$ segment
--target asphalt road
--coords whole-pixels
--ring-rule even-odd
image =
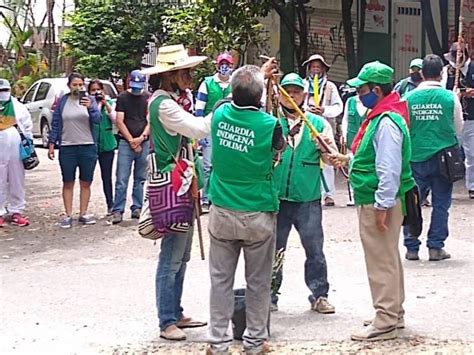
[[[97,353],[152,353],[175,354],[202,353],[206,339],[206,328],[189,330],[187,343],[173,344],[160,339],[154,299],[154,276],[159,245],[139,237],[136,231],[136,222],[129,219],[128,212],[124,223],[111,226],[104,217],[106,211],[99,174],[94,182],[90,211],[100,218],[96,226],[80,226],[76,224],[69,230],[61,230],[57,224],[62,213],[61,178],[58,163],[47,160],[45,150],[39,149],[41,165],[27,174],[27,212],[32,225],[21,229],[10,226],[0,229],[0,353],[50,354]],[[462,184],[457,184],[450,219],[450,235],[445,249],[452,254],[452,259],[436,263],[427,261],[427,249],[423,247],[420,254],[422,260],[414,262],[404,261],[406,281],[406,327],[399,341],[372,344],[351,342],[349,338],[351,331],[361,326],[361,321],[372,315],[372,309],[362,250],[358,235],[356,209],[346,206],[345,182],[340,177],[336,208],[324,209],[325,250],[331,287],[329,299],[336,307],[336,315],[321,315],[310,311],[303,275],[304,253],[296,233],[292,231],[285,262],[285,278],[279,305],[280,311],[271,315],[272,343],[277,354],[300,353],[414,353],[418,352],[459,354],[472,353],[474,341],[473,289],[474,257],[473,240],[474,234],[473,201],[469,200]],[[201,319],[208,319],[209,279],[207,261],[200,261],[196,237],[192,257],[188,267],[183,298],[185,313]],[[242,263],[240,263],[235,287],[244,285]],[[430,214],[430,208],[424,208],[425,218]],[[208,218],[203,217],[205,231]],[[236,343],[235,354],[240,349]]]

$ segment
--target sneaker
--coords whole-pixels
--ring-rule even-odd
[[[0,216],[0,227],[3,227],[5,224],[5,220],[3,216]]]
[[[275,303],[271,302],[270,305],[270,312],[274,312],[278,311],[278,305]]]
[[[326,297],[319,297],[312,303],[311,308],[313,310],[319,313],[326,314],[330,314],[335,313],[335,307],[329,303]]]
[[[419,260],[418,251],[407,251],[405,255],[405,258],[412,261]]]
[[[398,331],[396,327],[391,328],[386,330],[382,330],[375,328],[372,324],[362,329],[351,334],[351,339],[359,341],[374,341],[394,339],[398,337]]]
[[[131,212],[131,218],[134,219],[138,219],[140,218],[141,210],[142,209],[138,208],[136,209]]]
[[[347,206],[350,207],[355,206],[355,202],[353,201],[349,201],[348,203],[347,201]]]
[[[324,205],[327,207],[331,207],[335,206],[335,201],[330,197],[326,197],[324,200]]]
[[[92,215],[84,215],[79,217],[78,222],[83,224],[86,225],[92,225],[96,224],[96,221]]]
[[[109,217],[113,215],[113,209],[112,208],[108,208],[107,211],[107,212],[106,216]]]
[[[399,318],[397,321],[396,327],[397,329],[401,329],[405,328],[405,325],[404,318]],[[363,321],[363,325],[365,326],[368,326],[372,324],[373,320],[374,319],[371,319]]]
[[[73,223],[72,217],[68,217],[70,216],[66,217],[60,222],[60,227],[64,229],[68,229],[72,227],[72,221]]]
[[[429,261],[440,261],[442,260],[451,258],[451,255],[448,253],[443,249],[429,249]]]
[[[122,222],[122,213],[117,211],[113,212],[112,216],[113,216],[112,220],[112,224],[118,224]]]
[[[474,190],[469,190],[469,197],[470,199],[474,199]]]
[[[204,214],[208,214],[209,212],[209,204],[207,203],[203,203],[201,206],[201,213]]]
[[[29,222],[27,218],[21,214],[19,213],[14,213],[12,216],[12,218],[11,223],[16,226],[22,227],[30,225],[29,224]]]

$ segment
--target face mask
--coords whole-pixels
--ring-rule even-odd
[[[218,73],[224,76],[229,76],[231,74],[232,70],[228,64],[221,64],[218,69]]]
[[[0,92],[0,102],[6,102],[10,100],[11,96],[11,95],[10,91],[2,91],[4,92]]]
[[[413,72],[415,73],[411,73],[410,76],[412,80],[412,81],[417,82],[421,81],[422,79],[422,77],[420,73],[418,72]]]
[[[131,93],[134,95],[140,95],[142,93],[142,89],[138,88],[131,88]]]
[[[371,109],[372,109],[376,106],[378,98],[378,96],[374,93],[376,92],[371,91],[370,93],[360,96],[360,99],[363,105],[368,108]]]

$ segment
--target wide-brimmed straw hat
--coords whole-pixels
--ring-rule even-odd
[[[308,65],[312,62],[317,60],[321,61],[326,67],[328,71],[331,67],[331,65],[330,65],[326,62],[324,57],[318,54],[316,54],[311,56],[301,65],[305,66]]]
[[[449,52],[448,52],[444,54],[444,58],[448,61],[454,63],[456,63],[457,57],[458,42],[454,42],[451,46]],[[469,49],[467,44],[465,44],[464,51],[464,53],[463,54],[466,60],[470,57],[469,53]]]
[[[189,56],[186,50],[182,44],[178,45],[174,45],[164,46],[159,48],[156,61],[156,65],[153,67],[142,69],[141,72],[148,75],[158,74],[175,70],[191,68],[196,66],[208,58],[205,56]]]

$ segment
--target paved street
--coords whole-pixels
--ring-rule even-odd
[[[136,222],[131,220],[128,211],[124,223],[113,227],[103,218],[106,210],[98,168],[94,184],[90,211],[100,218],[96,226],[80,226],[75,224],[71,230],[61,230],[57,224],[63,209],[61,197],[61,179],[58,162],[46,159],[46,150],[40,149],[41,166],[27,174],[27,212],[32,225],[22,229],[9,226],[0,230],[0,257],[1,279],[0,353],[62,354],[83,353],[152,353],[175,354],[202,353],[206,336],[205,328],[187,331],[188,341],[184,344],[174,344],[160,340],[154,301],[154,276],[159,245],[139,237],[136,231]],[[473,201],[469,200],[461,183],[456,186],[450,222],[451,233],[446,247],[453,259],[436,263],[427,261],[427,248],[421,250],[421,260],[416,262],[404,261],[406,280],[406,327],[401,339],[380,344],[354,343],[349,340],[350,332],[360,326],[362,320],[371,316],[371,303],[362,250],[358,236],[356,208],[346,207],[345,183],[340,179],[337,207],[324,210],[325,248],[331,285],[329,299],[336,307],[336,315],[321,315],[309,310],[308,294],[303,277],[304,252],[294,231],[291,236],[284,269],[285,276],[280,303],[280,312],[272,313],[271,328],[275,354],[304,353],[388,353],[428,353],[465,354],[474,352],[474,277],[474,234]],[[209,284],[207,261],[200,261],[196,237],[192,258],[188,266],[183,299],[186,314],[207,320]],[[240,262],[236,286],[243,286],[243,270]],[[205,231],[207,220],[205,216],[203,222]],[[425,217],[431,211],[425,208]],[[204,236],[207,246],[207,232]]]

